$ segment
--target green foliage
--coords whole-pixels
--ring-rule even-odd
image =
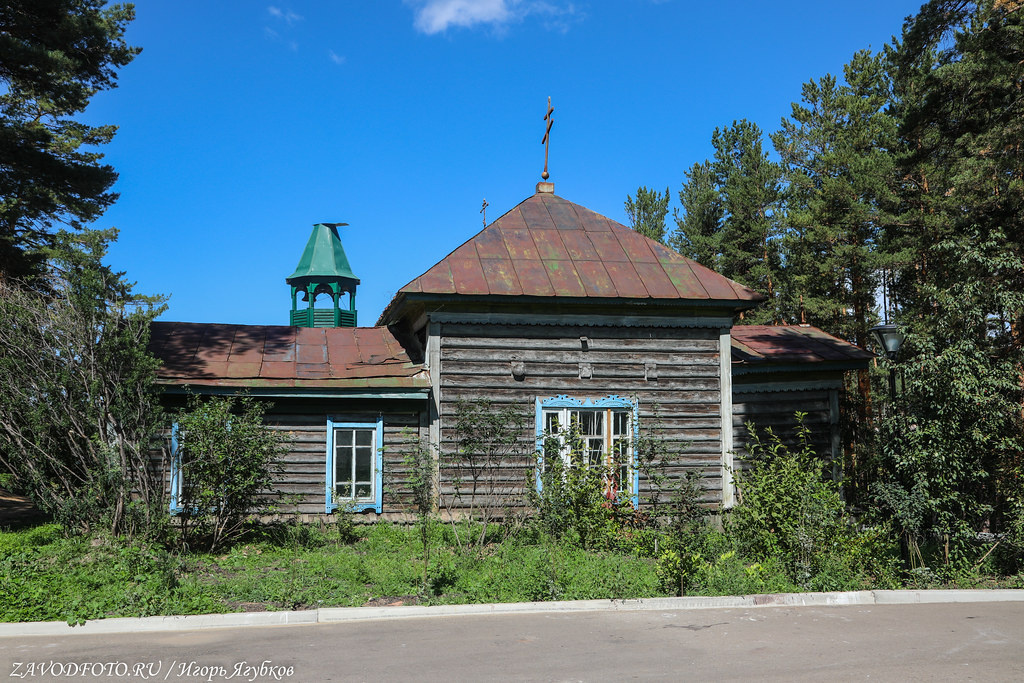
[[[717,272],[721,253],[721,230],[724,210],[711,163],[704,161],[693,165],[686,173],[686,178],[678,194],[683,211],[673,211],[676,228],[669,240],[669,245],[679,253]]]
[[[635,200],[632,196],[627,196],[624,206],[632,228],[641,234],[658,242],[665,243],[666,219],[670,197],[668,187],[663,195],[656,190],[641,186],[637,191]]]
[[[557,541],[585,548],[606,547],[621,530],[620,520],[632,514],[632,507],[628,500],[619,500],[608,496],[605,480],[608,473],[601,467],[585,465],[584,445],[577,422],[566,427],[562,436],[543,435],[544,452],[539,490],[529,490],[530,501],[536,512],[533,523]],[[563,449],[568,451],[567,457],[563,457]]]
[[[245,395],[238,399],[215,397],[205,399],[191,395],[186,409],[177,415],[178,452],[174,454],[180,464],[181,489],[179,498],[181,542],[187,548],[202,545],[214,550],[239,538],[250,515],[268,511],[275,478],[282,471],[280,460],[285,450],[283,434],[263,422],[266,405]]]
[[[889,103],[889,81],[882,56],[859,50],[845,67],[842,82],[830,75],[803,84],[801,102],[792,104],[792,113],[772,139],[786,170],[789,229],[785,238],[787,283],[786,304],[790,318],[816,325],[863,348],[868,344],[873,307],[880,281],[881,254],[875,249],[882,227],[889,222],[896,203],[894,188],[898,121],[886,111]]]
[[[160,547],[113,537],[63,537],[55,524],[21,532],[0,534],[0,621],[42,621],[61,620],[73,624],[96,618],[216,611],[217,602],[201,596],[190,596],[179,590],[176,576],[178,561]]]
[[[487,532],[496,516],[503,513],[509,530],[514,529],[512,514],[506,509],[512,499],[518,497],[522,484],[518,478],[506,476],[503,472],[526,463],[528,455],[522,437],[525,427],[523,413],[512,406],[497,407],[487,400],[461,400],[456,403],[453,424],[453,450],[444,454],[441,465],[444,478],[452,483],[452,493],[443,497],[443,502],[449,513],[455,540],[461,549],[479,551],[487,541]],[[463,524],[460,517],[464,515],[477,524]]]
[[[702,503],[705,493],[701,485],[701,472],[689,469],[682,475],[668,476],[666,468],[677,466],[683,456],[679,449],[670,445],[663,435],[663,427],[656,416],[652,420],[639,425],[633,444],[636,465],[639,471],[641,483],[646,484],[645,490],[639,497],[640,506],[644,509],[648,524],[672,537],[681,538],[697,533],[702,533],[708,516],[708,511]]]
[[[825,461],[815,453],[809,439],[810,431],[803,422],[805,414],[797,413],[797,448],[791,449],[769,429],[765,441],[750,424],[750,468],[735,474],[741,500],[726,520],[726,527],[743,556],[762,561],[774,559],[781,563],[792,581],[804,589],[829,585],[848,589],[860,586],[863,570],[857,551],[857,535],[847,515],[836,484],[825,477]]]
[[[533,494],[536,513],[535,521],[547,533],[558,540],[586,548],[602,542],[614,525],[613,509],[616,503],[606,497],[602,471],[596,468],[569,466],[558,457],[546,458],[544,471],[541,476],[541,489]]]
[[[431,546],[431,541],[437,525],[434,493],[436,485],[434,457],[428,445],[419,444],[411,450],[406,452],[403,458],[405,468],[407,472],[405,485],[411,491],[417,520],[416,527],[420,541],[422,557],[422,574],[420,590],[425,591],[428,587]]]
[[[150,459],[154,433],[163,419],[154,382],[157,362],[147,350],[151,320],[162,311],[159,298],[134,295],[131,283],[102,263],[115,231],[88,231],[75,235],[60,233],[59,247],[49,250],[51,269],[46,288],[26,289],[0,278],[0,387],[0,465],[16,488],[27,493],[34,503],[67,527],[88,529],[104,526],[115,534],[158,534],[166,518],[163,475]]]
[[[900,322],[908,334],[900,364],[903,382],[899,400],[884,426],[885,446],[877,463],[883,486],[876,489],[908,542],[918,535],[939,540],[919,558],[937,572],[960,574],[968,571],[977,558],[976,533],[984,529],[1011,530],[1019,518],[1019,483],[1012,474],[1023,449],[1021,410],[1021,369],[1024,365],[1021,325],[1024,306],[1024,150],[1020,145],[1024,107],[1019,91],[1024,72],[1024,16],[1016,3],[931,1],[906,23],[901,40],[887,51],[894,70],[894,104],[907,152],[899,159],[901,215],[885,236],[884,248],[898,260],[894,297],[901,309]],[[903,498],[923,497],[925,507],[916,530],[892,503],[899,488]]]
[[[122,34],[135,13],[132,5],[115,5],[105,8],[103,0],[11,0],[0,5],[0,81],[0,145],[5,150],[0,168],[0,278],[25,277],[43,273],[45,250],[58,242],[52,226],[59,222],[77,229],[97,218],[118,196],[109,190],[118,176],[111,166],[100,163],[102,155],[91,148],[110,142],[117,127],[88,125],[74,117],[84,111],[95,93],[116,87],[116,69],[129,63],[140,50],[126,44]]]

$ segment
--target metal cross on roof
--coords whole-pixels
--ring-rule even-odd
[[[541,141],[545,146],[545,160],[544,169],[542,173],[542,179],[547,180],[549,177],[548,164],[549,137],[551,128],[553,124],[553,119],[552,115],[554,110],[551,104],[551,98],[549,95],[548,100],[547,112],[543,118],[547,121],[546,131]]]
[[[489,205],[485,197],[482,202],[482,206],[480,212],[483,216],[482,220],[485,228],[487,224],[486,221],[486,210]]]

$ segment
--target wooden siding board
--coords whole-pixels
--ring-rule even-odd
[[[832,434],[830,399],[828,390],[744,392],[734,394],[734,414],[732,426],[737,451],[742,457],[746,457],[750,436],[746,424],[752,422],[762,435],[770,427],[783,443],[792,447],[797,446],[795,411],[807,412],[805,423],[810,429],[809,441],[815,451],[823,457],[831,457]]]
[[[277,491],[268,496],[280,506],[282,513],[324,515],[324,500],[327,433],[326,423],[328,415],[342,422],[375,422],[380,411],[326,411],[324,404],[307,401],[298,402],[282,401],[266,417],[266,423],[287,438],[286,451],[282,457],[283,472],[275,484]],[[386,512],[407,512],[413,509],[411,490],[408,485],[408,474],[404,458],[424,441],[426,430],[418,412],[401,413],[384,414],[383,458],[384,498]]]
[[[454,414],[456,401],[483,398],[499,406],[513,407],[523,420],[525,429],[518,443],[528,455],[485,472],[485,481],[502,488],[520,484],[524,470],[532,469],[532,452],[535,442],[535,399],[564,394],[579,398],[598,398],[612,394],[638,397],[642,423],[657,424],[669,449],[677,454],[673,463],[665,468],[674,477],[696,468],[707,471],[708,504],[715,502],[716,467],[720,468],[721,424],[719,413],[719,330],[676,328],[594,328],[583,326],[476,325],[446,324],[440,346],[442,399],[441,418]],[[440,465],[442,498],[453,495],[451,479],[457,469],[449,462],[456,443],[453,429],[446,427],[440,432]],[[644,365],[653,354],[658,358],[658,381],[644,380]],[[511,375],[510,359],[525,362],[526,377],[518,381]],[[593,377],[579,379],[579,362],[590,363]],[[460,501],[447,500],[453,510],[462,509]],[[646,479],[641,482],[642,495],[651,485]],[[581,343],[580,336],[589,337],[586,351]]]

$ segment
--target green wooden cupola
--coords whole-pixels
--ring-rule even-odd
[[[360,280],[353,274],[339,237],[338,227],[347,223],[317,223],[314,227],[295,272],[285,280],[291,288],[291,302],[290,325],[304,327],[357,327],[357,313],[355,307],[355,293]],[[333,305],[329,308],[315,308],[316,297],[322,294],[329,294]],[[348,310],[341,308],[341,297],[344,292],[349,292]],[[307,308],[299,309],[300,292],[302,301],[307,303]]]

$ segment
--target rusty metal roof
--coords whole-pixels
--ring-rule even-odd
[[[157,376],[161,383],[237,387],[354,388],[422,388],[431,386],[423,365],[412,363],[405,351],[387,328],[312,328],[172,322],[154,322],[151,326],[150,350],[163,362]]]
[[[546,191],[539,191],[479,232],[422,275],[403,286],[381,316],[378,325],[393,321],[402,296],[412,294],[690,300],[719,302],[745,309],[765,299],[761,294],[712,271],[625,226]]]
[[[873,354],[810,325],[765,326],[761,325],[738,325],[731,329],[733,363],[750,365],[778,363],[797,364],[831,362],[857,362],[865,367]]]

